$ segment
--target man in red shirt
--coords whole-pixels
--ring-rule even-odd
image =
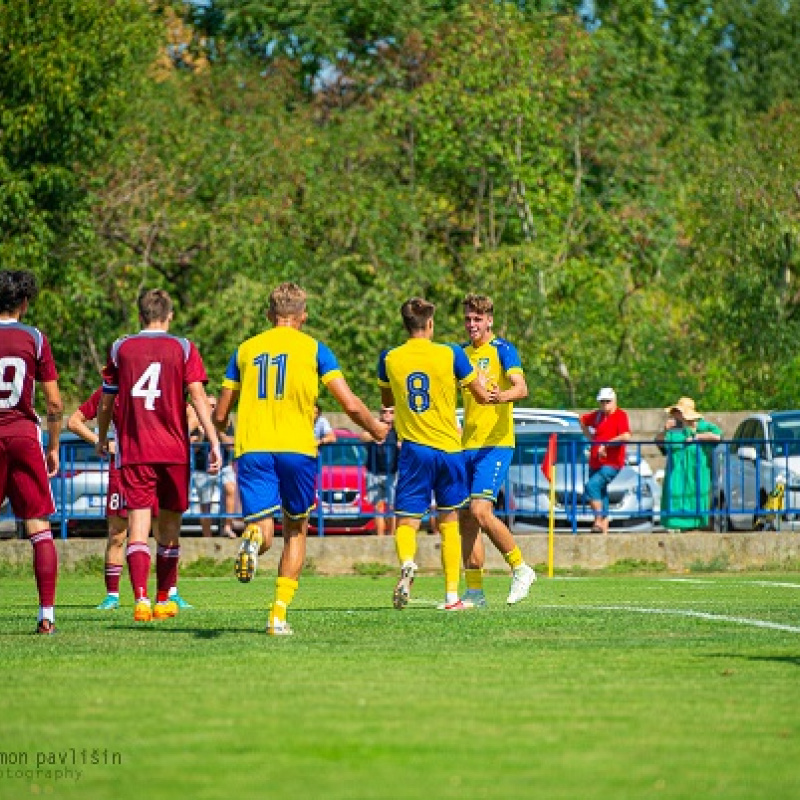
[[[190,448],[185,402],[187,392],[210,444],[208,472],[217,473],[221,463],[219,441],[211,417],[204,385],[208,378],[201,358],[193,342],[168,333],[173,316],[173,304],[164,290],[146,290],[139,295],[138,305],[142,331],[114,341],[104,373],[103,396],[98,415],[98,453],[108,455],[108,435],[115,399],[117,403],[116,458],[122,490],[128,507],[129,537],[126,556],[135,600],[134,621],[143,622],[175,616],[178,606],[168,598],[170,587],[175,583],[180,552],[179,538],[182,515],[189,506]],[[157,602],[152,610],[146,587],[151,563],[147,542],[152,520],[151,510],[157,502],[159,511],[157,563]]]
[[[607,534],[609,525],[608,508],[608,486],[624,466],[626,449],[624,443],[631,438],[628,414],[617,406],[616,394],[613,388],[605,387],[598,392],[597,399],[600,409],[581,416],[581,426],[585,434],[592,442],[589,463],[589,478],[584,488],[584,496],[589,502],[595,516],[591,532]]]
[[[49,519],[55,510],[49,479],[57,474],[59,467],[59,439],[63,410],[57,381],[58,375],[48,340],[38,329],[22,324],[21,320],[38,291],[35,278],[31,272],[2,270],[0,274],[0,498],[8,497],[15,516],[24,521],[26,532],[33,546],[34,569],[39,597],[37,633],[47,635],[55,632],[54,607],[58,565]],[[46,454],[42,449],[39,419],[34,409],[34,389],[37,382],[41,385],[46,402],[48,438]]]

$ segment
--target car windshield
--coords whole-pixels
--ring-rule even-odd
[[[518,435],[515,450],[514,463],[522,465],[540,465],[543,461],[551,433],[541,433]],[[556,463],[567,464],[584,461],[588,458],[589,444],[583,434],[578,432],[559,432],[557,436]]]
[[[323,466],[359,466],[364,464],[365,459],[364,448],[357,443],[353,442],[346,442],[338,441],[338,442],[320,447],[320,459]]]
[[[776,416],[773,419],[773,435],[775,442],[774,446],[775,456],[789,456],[800,455],[800,415],[780,417]]]

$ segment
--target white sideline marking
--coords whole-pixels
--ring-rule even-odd
[[[718,582],[707,579],[685,578],[660,578],[659,581],[664,582],[677,582],[681,583],[704,584],[713,584]]]
[[[777,582],[757,580],[755,581],[742,581],[742,585],[755,585],[769,587],[779,587],[796,589],[800,589],[800,584],[785,582]]]
[[[686,611],[678,609],[660,609],[644,607],[626,606],[615,606],[571,605],[567,606],[551,605],[542,605],[541,608],[560,609],[619,611],[630,611],[647,614],[684,616],[712,621],[725,622],[748,626],[778,630],[800,634],[800,627],[761,620],[706,613],[707,612]]]

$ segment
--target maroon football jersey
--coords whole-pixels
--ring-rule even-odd
[[[146,330],[117,340],[112,347],[108,362],[103,372],[104,383],[103,392],[117,394],[115,419],[117,442],[117,466],[127,465],[189,462],[189,435],[186,414],[186,391],[188,384],[207,381],[207,375],[196,347],[189,340],[160,331]]]
[[[22,436],[39,437],[39,419],[34,408],[35,383],[56,381],[58,377],[50,346],[45,336],[38,329],[13,320],[0,320],[0,436]]]
[[[101,399],[103,394],[103,387],[101,386],[77,409],[83,414],[85,421],[91,421],[97,418]],[[118,421],[118,404],[115,402],[112,413],[112,422],[116,428]]]

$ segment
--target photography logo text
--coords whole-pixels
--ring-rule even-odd
[[[86,774],[89,769],[122,765],[123,757],[121,752],[104,748],[65,748],[59,749],[16,750],[0,750],[0,780],[43,781],[66,781],[79,782]]]

